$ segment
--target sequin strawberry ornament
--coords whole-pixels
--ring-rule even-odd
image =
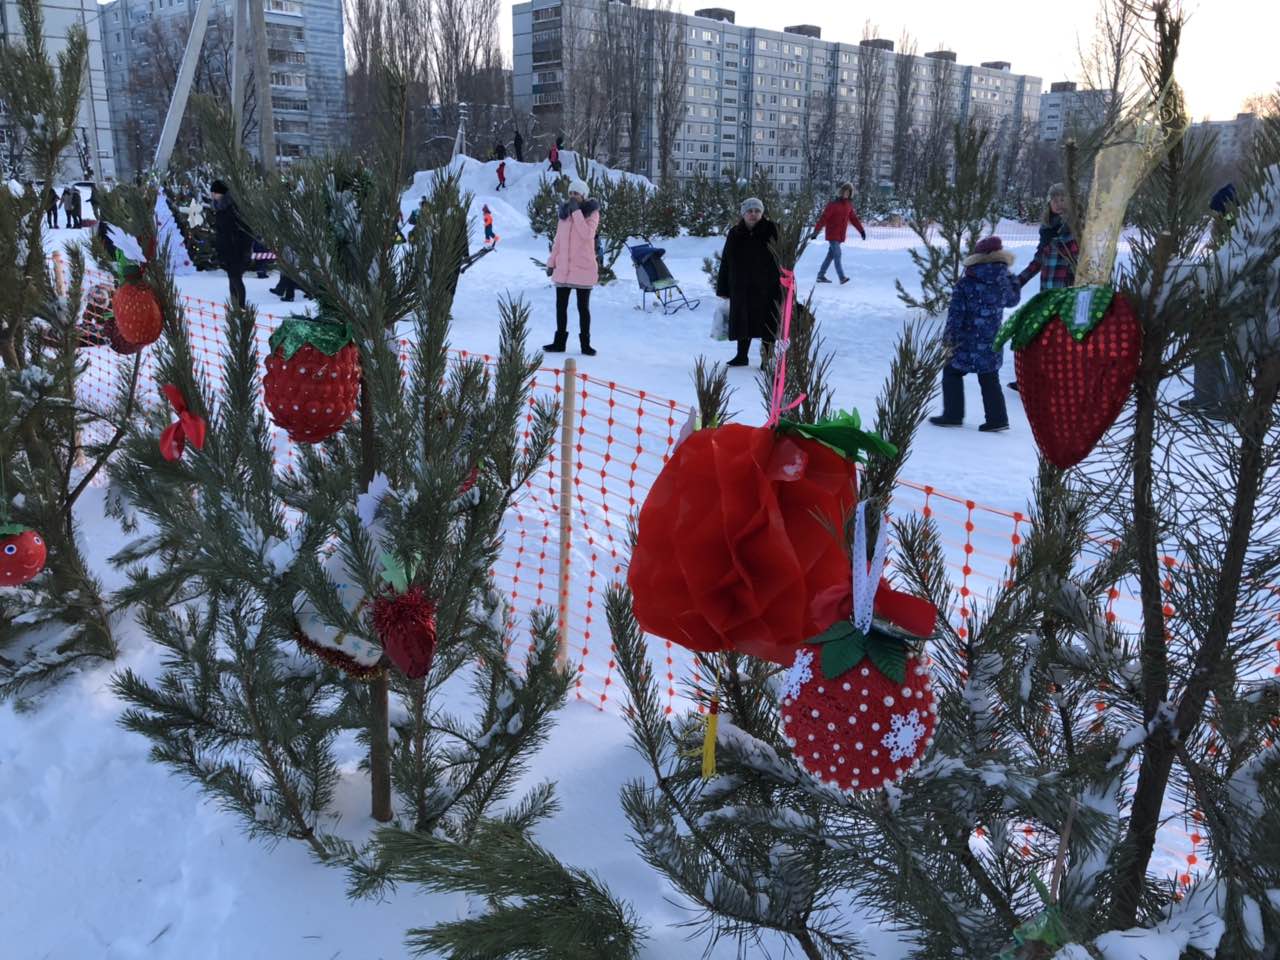
[[[869,570],[866,563],[865,503],[859,505],[855,531],[851,619],[841,619],[798,651],[780,694],[784,737],[800,766],[814,779],[849,793],[880,789],[901,779],[918,763],[932,743],[937,720],[937,706],[931,679],[931,659],[919,648],[933,631],[937,610],[926,601],[892,589],[881,579],[886,553],[886,527],[882,524]]]

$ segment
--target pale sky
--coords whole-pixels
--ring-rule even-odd
[[[963,64],[994,60],[1010,60],[1014,72],[1043,77],[1045,91],[1052,80],[1080,80],[1079,47],[1091,37],[1097,2],[1088,0],[1075,5],[1047,0],[990,4],[949,0],[897,0],[873,5],[821,0],[676,0],[676,7],[686,14],[711,5],[735,10],[738,24],[778,30],[787,25],[810,23],[821,27],[824,39],[856,43],[868,16],[879,28],[879,35],[896,41],[905,27],[918,41],[920,52],[941,48],[954,49]],[[1280,0],[1185,0],[1189,18],[1184,31],[1178,77],[1186,93],[1189,111],[1194,120],[1233,118],[1247,95],[1274,91],[1280,82],[1280,67],[1275,52],[1276,37],[1280,37]],[[511,0],[504,0],[500,21],[504,50],[511,56]]]

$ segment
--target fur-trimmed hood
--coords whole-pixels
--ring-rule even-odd
[[[1011,250],[1001,249],[988,253],[972,253],[963,260],[964,267],[968,268],[987,263],[1001,263],[1010,268],[1017,258]]]

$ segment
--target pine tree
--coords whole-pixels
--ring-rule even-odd
[[[932,315],[944,313],[950,302],[951,291],[962,275],[962,263],[989,224],[993,230],[999,218],[997,164],[988,147],[991,131],[970,121],[954,125],[950,152],[930,157],[920,184],[911,196],[908,224],[920,239],[922,249],[912,248],[908,253],[920,274],[922,291],[919,296],[909,293],[899,279],[895,283],[900,300],[909,307],[923,310]]]
[[[627,785],[622,799],[643,855],[693,902],[713,935],[789,934],[810,957],[849,956],[853,946],[830,931],[841,905],[857,900],[910,933],[912,956],[1073,960],[1143,950],[1264,959],[1280,934],[1274,891],[1280,883],[1280,753],[1274,745],[1280,702],[1273,676],[1280,431],[1275,412],[1280,393],[1280,273],[1280,129],[1272,124],[1261,139],[1229,235],[1217,249],[1200,246],[1208,223],[1207,151],[1186,146],[1180,96],[1173,76],[1183,17],[1175,7],[1157,2],[1148,8],[1151,48],[1144,61],[1151,116],[1127,123],[1126,139],[1164,156],[1128,207],[1136,234],[1114,282],[1141,318],[1143,341],[1134,402],[1083,466],[1065,472],[1042,461],[1017,556],[987,597],[960,597],[944,563],[938,524],[931,515],[892,518],[894,584],[961,618],[940,617],[930,644],[938,718],[932,747],[917,770],[879,794],[848,797],[806,777],[778,730],[777,678],[759,662],[723,657],[716,777],[703,781],[697,747],[703,726],[687,718],[668,724],[626,589],[613,590],[608,610],[621,671],[632,698],[634,739],[654,778]],[[872,515],[888,508],[890,494],[942,356],[933,342],[912,346],[901,346],[874,422],[898,454],[869,460],[858,485]],[[1197,810],[1198,850],[1206,870],[1185,890],[1152,870],[1156,834],[1177,808]],[[1225,355],[1234,388],[1225,409],[1206,413],[1171,409],[1171,386],[1196,356]],[[1117,589],[1133,589],[1141,606],[1136,627],[1107,614]],[[716,676],[716,665],[701,657],[699,676]]]
[[[86,562],[75,508],[117,448],[134,413],[139,359],[122,364],[116,396],[103,405],[88,401],[78,387],[84,368],[80,323],[84,296],[84,250],[72,245],[65,252],[68,271],[62,288],[45,258],[44,197],[30,190],[19,195],[0,189],[0,368],[0,515],[1,541],[24,528],[35,531],[48,551],[44,572],[21,588],[0,588],[0,699],[62,673],[67,666],[84,659],[114,657],[113,616],[102,587]],[[25,42],[0,45],[0,101],[6,105],[9,135],[21,144],[20,160],[29,178],[53,184],[62,154],[73,142],[88,57],[88,40],[82,26],[69,27],[64,50],[53,63],[44,49],[42,10],[37,0],[24,0],[18,5]]]
[[[556,632],[548,617],[534,618],[523,664],[508,662],[515,624],[488,575],[501,547],[501,522],[514,494],[546,458],[558,413],[554,404],[529,399],[529,384],[540,358],[527,352],[528,310],[520,303],[503,303],[497,363],[453,360],[447,345],[449,318],[467,238],[469,201],[453,177],[439,176],[408,242],[401,242],[396,215],[409,173],[400,167],[405,85],[386,83],[382,136],[364,162],[340,155],[294,165],[286,177],[256,173],[218,107],[201,104],[206,134],[246,221],[317,300],[312,320],[278,329],[271,345],[279,362],[299,331],[334,350],[348,340],[360,361],[359,412],[327,440],[299,447],[294,468],[284,471],[273,456],[273,431],[259,404],[263,388],[252,309],[229,308],[220,381],[197,365],[185,321],[175,323],[157,353],[157,372],[209,426],[203,445],[166,460],[154,441],[168,410],[131,435],[112,471],[122,517],[152,527],[115,556],[132,577],[120,600],[145,604],[145,629],[171,653],[165,673],[152,683],[126,670],[117,680],[117,693],[132,705],[123,722],[154,741],[153,753],[238,813],[251,833],[300,838],[322,859],[356,864],[364,853],[326,832],[327,808],[338,773],[332,742],[340,731],[356,730],[368,746],[372,817],[465,842],[509,796],[568,693],[569,674],[558,665]],[[409,338],[407,369],[398,360],[397,337]]]

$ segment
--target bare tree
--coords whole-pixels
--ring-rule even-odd
[[[1280,91],[1273,91],[1255,94],[1245,98],[1241,105],[1241,112],[1253,113],[1261,118],[1280,116]]]
[[[1091,118],[1095,127],[1111,127],[1131,102],[1136,83],[1140,80],[1138,47],[1144,41],[1143,20],[1144,0],[1102,0],[1095,18],[1095,32],[1088,46],[1082,49],[1080,56],[1083,75],[1089,87],[1109,94],[1095,108],[1099,115]]]
[[[886,93],[890,52],[870,45],[869,41],[876,39],[878,28],[868,20],[864,25],[863,44],[859,51],[856,79],[856,117],[854,125],[857,137],[856,182],[859,191],[864,192],[875,186],[878,180],[878,159],[884,101]]]
[[[783,141],[783,147],[797,146],[803,153],[805,177],[810,181],[835,179],[838,122],[836,96],[829,86],[823,89],[812,91],[809,95],[807,108],[801,116],[801,125],[795,133]]]
[[[653,46],[656,75],[653,96],[658,142],[658,179],[665,181],[672,175],[671,161],[674,142],[684,115],[684,92],[686,72],[686,41],[678,15],[673,11],[672,0],[655,0],[653,13],[654,31]]]
[[[915,115],[914,104],[916,92],[915,57],[918,49],[916,40],[904,29],[899,42],[895,76],[895,90],[896,98],[894,118],[892,177],[896,188],[900,193],[908,186],[909,167],[911,160],[911,138]]]

